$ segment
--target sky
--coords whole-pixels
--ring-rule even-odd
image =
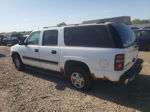
[[[142,19],[150,19],[150,0],[0,0],[0,32],[22,31],[27,31],[48,26],[54,26],[58,24],[59,23],[64,22],[68,24],[73,24],[80,23],[83,21],[113,17],[122,16],[131,16],[132,20],[137,18]]]

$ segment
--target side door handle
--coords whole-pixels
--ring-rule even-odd
[[[52,50],[51,52],[52,54],[56,54],[58,52],[56,50]]]
[[[34,49],[34,52],[39,52],[39,49]]]

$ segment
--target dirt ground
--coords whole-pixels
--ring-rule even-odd
[[[83,92],[75,90],[67,81],[60,77],[60,75],[53,72],[46,73],[38,72],[29,68],[21,72],[16,70],[13,65],[11,60],[10,55],[9,47],[0,46],[0,112],[81,112],[102,112],[100,111],[106,112],[110,111],[111,112],[140,112],[138,111],[146,112],[150,112],[150,52],[140,52],[139,57],[144,59],[144,66],[140,74],[135,82],[131,85],[127,87],[121,87],[113,83],[106,81],[99,80],[95,82],[93,89],[87,92]]]

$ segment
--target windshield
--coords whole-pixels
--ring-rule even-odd
[[[131,28],[124,24],[113,23],[112,25],[115,29],[122,42],[122,46],[125,48],[131,46],[135,41],[135,35],[133,31],[132,32]]]

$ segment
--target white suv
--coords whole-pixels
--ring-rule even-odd
[[[21,42],[17,45],[11,47],[11,54],[13,61],[15,65],[18,70],[22,70],[26,64],[28,65],[43,69],[56,71],[64,73],[69,79],[72,85],[78,89],[84,90],[90,87],[93,80],[98,79],[106,79],[115,82],[125,82],[127,83],[133,80],[140,71],[142,67],[142,60],[138,60],[138,48],[135,42],[135,38],[134,34],[128,26],[123,24],[115,23],[101,23],[99,24],[86,24],[74,25],[59,27],[55,27],[47,28],[40,30],[33,31],[25,41]]]

